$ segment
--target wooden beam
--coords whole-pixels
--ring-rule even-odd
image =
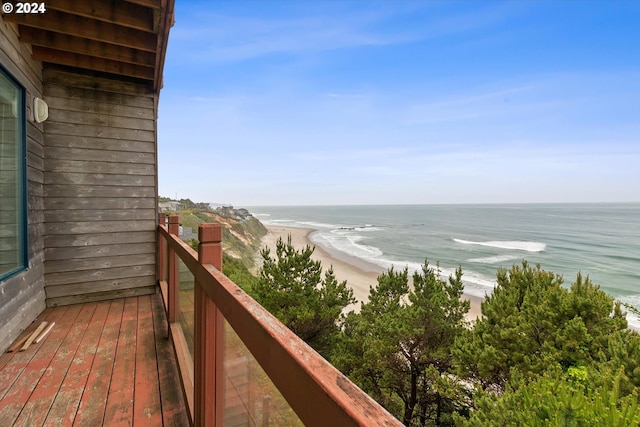
[[[153,81],[154,79],[154,69],[150,67],[146,67],[127,63],[107,60],[100,58],[58,50],[45,48],[38,46],[32,46],[34,60],[70,66],[85,69],[109,73]]]
[[[97,20],[148,32],[153,32],[153,10],[147,7],[129,2],[103,1],[105,0],[47,0],[46,5],[47,11],[54,10]]]
[[[147,7],[159,9],[161,5],[162,0],[124,0],[127,2]]]
[[[156,51],[156,63],[154,81],[154,91],[159,92],[163,85],[163,72],[166,52],[170,29],[175,24],[174,15],[174,0],[157,0],[161,3],[163,15],[159,24]]]
[[[17,23],[22,27],[28,27],[60,33],[131,48],[155,53],[157,48],[157,36],[151,33],[126,27],[53,10],[51,10],[44,14],[7,14],[2,17],[5,21]]]
[[[142,51],[134,49],[96,41],[69,35],[22,26],[20,33],[20,40],[31,45],[46,48],[59,50],[63,47],[65,51],[71,52],[83,55],[121,62],[150,67],[155,66],[156,59],[156,55],[150,52]]]

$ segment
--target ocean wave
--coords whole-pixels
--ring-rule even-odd
[[[351,227],[347,226],[338,227],[337,229],[339,230],[352,231],[363,231],[367,232],[372,231],[379,231],[383,229],[379,227],[373,225],[367,224],[363,226],[355,226]]]
[[[273,220],[269,220],[269,223],[275,223],[279,224],[286,223],[293,223],[296,221],[292,219],[275,219]]]
[[[470,262],[475,263],[492,264],[519,259],[522,258],[518,255],[499,255],[495,256],[485,257],[468,259],[467,261]]]
[[[540,252],[544,251],[546,247],[545,243],[538,242],[520,241],[490,241],[478,242],[465,240],[461,239],[453,238],[455,242],[468,245],[475,245],[498,248],[502,249],[515,250],[520,250],[530,252]]]
[[[371,225],[366,225],[363,227],[355,227],[354,230],[357,231],[363,231],[367,232],[372,231],[379,231],[383,229],[380,227],[375,226]]]
[[[383,252],[378,248],[374,246],[365,245],[357,242],[362,240],[362,236],[342,232],[338,229],[334,229],[329,232],[319,232],[315,233],[310,236],[312,241],[326,248],[332,248],[352,256],[372,262],[378,257],[382,256]]]
[[[467,270],[463,270],[463,275],[462,279],[464,286],[464,293],[483,298],[492,293],[496,283],[495,279],[488,279],[484,276],[482,274]],[[406,266],[411,274],[422,269],[423,263],[417,263],[409,262],[405,263],[397,262],[388,262],[390,268],[391,264],[395,268],[400,269]],[[455,276],[456,268],[448,268],[441,266],[437,267],[434,263],[429,266],[434,269],[439,268],[439,277],[446,280],[451,276]]]
[[[336,227],[335,230],[337,231],[343,232],[363,231],[361,232],[379,231],[383,229],[380,227],[375,226],[371,225],[367,225],[363,226],[344,226]]]
[[[297,223],[301,225],[303,227],[310,227],[316,229],[334,229],[340,227],[340,226],[333,224],[325,223],[310,221],[301,221]]]
[[[384,253],[377,247],[359,243],[365,236],[354,234],[352,229],[334,229],[329,231],[318,231],[309,236],[312,242],[328,250],[336,250],[387,270],[392,267],[397,270],[408,269],[410,275],[417,271],[421,271],[424,262],[418,262],[402,260],[395,260],[384,257]],[[494,279],[472,271],[465,270],[463,275],[464,291],[468,294],[480,297],[484,297],[491,294],[496,284]],[[450,276],[455,275],[456,268],[438,267],[434,264],[430,264],[430,268],[439,268],[440,277],[446,280]]]
[[[301,228],[324,229],[334,229],[338,227],[337,225],[318,222],[308,221],[300,221],[293,219],[272,219],[266,218],[261,220],[261,222],[266,225],[276,225],[290,227]]]

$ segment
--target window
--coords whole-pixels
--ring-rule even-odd
[[[26,268],[28,262],[26,238],[26,157],[25,120],[25,90],[0,66],[0,281]]]

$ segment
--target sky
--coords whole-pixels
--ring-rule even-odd
[[[640,202],[640,1],[579,1],[309,0],[224,0],[198,1],[176,0],[175,25],[171,30],[159,107],[159,195],[238,206],[281,205],[539,203],[578,202]]]

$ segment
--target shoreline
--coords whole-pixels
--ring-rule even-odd
[[[261,241],[261,248],[268,247],[274,250],[277,239],[281,236],[285,241],[290,234],[292,243],[296,249],[300,249],[307,245],[315,248],[312,258],[321,262],[324,270],[332,266],[336,277],[339,282],[346,280],[349,287],[353,290],[357,303],[347,307],[347,311],[360,309],[360,302],[367,301],[370,286],[376,286],[378,275],[386,271],[384,268],[347,254],[325,248],[311,241],[310,235],[317,230],[310,228],[303,228],[274,225],[265,225],[268,231]],[[475,321],[481,314],[480,305],[484,298],[473,295],[463,294],[462,298],[470,301],[471,307],[466,317],[468,321]]]

